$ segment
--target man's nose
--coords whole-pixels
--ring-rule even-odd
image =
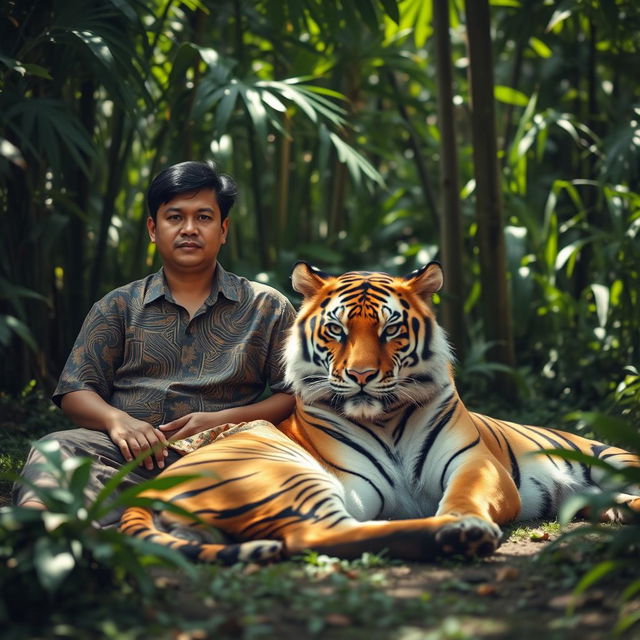
[[[181,232],[189,235],[193,234],[197,232],[197,226],[194,219],[189,217],[185,217],[182,225]]]

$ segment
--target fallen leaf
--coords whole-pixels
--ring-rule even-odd
[[[544,531],[537,529],[539,530],[533,530],[530,535],[530,540],[536,542],[540,542],[549,540],[550,536],[548,532]]]
[[[487,583],[479,584],[475,589],[475,593],[480,596],[492,596],[496,594],[497,590],[494,585]]]
[[[520,571],[516,568],[507,566],[506,567],[502,567],[497,570],[495,576],[496,581],[501,582],[513,580],[517,579],[520,575]]]
[[[260,565],[256,563],[248,563],[244,568],[242,573],[245,575],[251,575],[257,572],[261,569]]]
[[[344,614],[336,613],[332,613],[326,615],[324,619],[327,624],[334,626],[346,627],[352,625],[352,621],[350,617]]]

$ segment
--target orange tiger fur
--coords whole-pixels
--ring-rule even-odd
[[[261,560],[311,549],[348,558],[387,548],[392,557],[421,560],[449,554],[485,555],[495,551],[501,536],[499,525],[518,519],[554,516],[562,499],[580,489],[600,489],[601,470],[544,454],[540,450],[557,448],[578,450],[618,465],[640,465],[639,458],[625,451],[561,431],[510,423],[467,411],[452,380],[449,347],[427,301],[442,285],[442,268],[434,262],[402,279],[381,273],[353,272],[332,278],[301,262],[293,270],[293,286],[305,298],[286,346],[286,372],[297,398],[294,414],[277,428],[264,422],[228,432],[224,437],[189,454],[163,472],[163,476],[208,472],[170,490],[144,495],[163,498],[197,515],[206,525],[226,533],[229,544],[207,541],[206,529],[167,511],[156,513],[140,508],[129,508],[122,517],[121,531],[180,549],[188,556],[203,561]],[[620,496],[635,511],[640,511],[640,497]]]

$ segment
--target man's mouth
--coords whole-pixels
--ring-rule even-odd
[[[202,246],[197,243],[193,242],[185,242],[177,244],[177,248],[193,249],[200,248]]]

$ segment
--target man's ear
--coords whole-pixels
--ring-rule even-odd
[[[156,224],[152,217],[148,215],[147,222],[147,228],[150,240],[153,243],[155,243],[155,234]]]
[[[428,298],[442,288],[444,281],[443,271],[440,263],[433,261],[428,264],[406,275],[405,279],[417,295],[423,298]]]
[[[295,265],[292,271],[291,279],[293,288],[296,292],[301,293],[305,298],[313,295],[323,287],[331,276],[321,271],[317,268],[303,261],[299,261]]]
[[[226,244],[228,235],[229,227],[229,217],[227,217],[221,222],[222,232],[222,245]]]

